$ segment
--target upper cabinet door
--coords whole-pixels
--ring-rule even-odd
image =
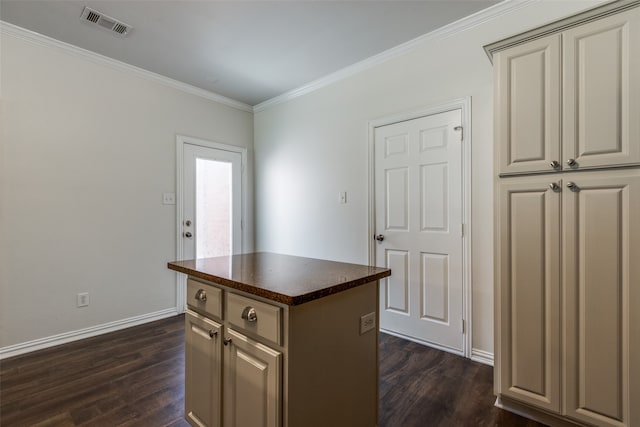
[[[494,73],[496,108],[495,114],[496,122],[495,132],[498,139],[498,166],[500,174],[508,174],[555,171],[560,167],[560,126],[561,34],[555,34],[524,44],[515,46],[496,53],[494,65]]]
[[[563,85],[563,169],[577,169],[634,164],[640,164],[640,77],[640,7],[573,28],[563,32],[563,56],[564,62]]]

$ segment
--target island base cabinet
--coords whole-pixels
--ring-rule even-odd
[[[186,340],[185,359],[185,417],[192,426],[203,427],[220,427],[221,391],[222,366],[221,361],[221,325],[211,320],[188,310],[185,315],[185,336]]]
[[[239,427],[250,426],[279,427],[281,423],[281,410],[282,354],[229,328],[225,330],[224,411],[224,418],[223,427]]]

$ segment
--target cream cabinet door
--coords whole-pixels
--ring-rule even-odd
[[[225,328],[224,411],[224,427],[277,427],[281,426],[282,396],[281,384],[282,380],[282,354],[260,343],[249,338],[230,328]]]
[[[577,169],[640,163],[640,7],[629,11],[578,26],[563,33],[563,58],[564,62],[563,85],[563,169]]]
[[[560,408],[560,271],[560,201],[561,181],[554,181],[555,176],[518,177],[501,179],[499,185],[498,213],[499,235],[496,273],[499,277],[499,346],[500,362],[496,380],[501,394],[547,410],[559,412]]]
[[[221,423],[221,375],[222,371],[221,348],[221,325],[211,320],[187,310],[185,317],[185,330],[186,340],[185,363],[185,417],[191,425],[201,427],[219,427]]]
[[[563,228],[565,300],[565,364],[565,411],[567,415],[583,422],[599,426],[640,426],[640,169],[571,174],[563,192]],[[565,191],[570,184],[572,191]]]
[[[497,163],[500,174],[554,171],[560,167],[560,89],[561,71],[560,34],[555,34],[525,44],[519,45],[497,52],[494,57],[495,117],[495,134],[498,139]],[[559,163],[554,168],[554,161]]]

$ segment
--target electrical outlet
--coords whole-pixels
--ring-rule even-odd
[[[375,328],[376,324],[375,317],[375,312],[371,312],[371,313],[361,316],[360,321],[360,335],[361,335]]]
[[[88,292],[84,292],[82,293],[78,293],[77,296],[77,307],[85,307],[89,305],[89,294]]]

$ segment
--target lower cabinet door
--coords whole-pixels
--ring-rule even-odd
[[[640,426],[640,169],[577,173],[566,177],[563,192],[563,229],[565,304],[565,411],[568,416],[590,425],[603,426]]]
[[[280,427],[282,418],[282,390],[281,386],[282,378],[282,354],[230,328],[226,328],[224,342],[225,346],[224,395],[224,427]]]
[[[186,350],[185,355],[185,417],[192,426],[203,427],[219,427],[221,423],[221,377],[222,369],[221,350],[222,334],[221,325],[211,320],[187,310],[185,317]]]
[[[499,334],[499,350],[500,359],[496,380],[500,394],[540,408],[558,413],[560,408],[560,204],[562,185],[556,176],[506,178],[500,179],[498,201],[498,252],[496,256],[497,275],[499,280]]]

